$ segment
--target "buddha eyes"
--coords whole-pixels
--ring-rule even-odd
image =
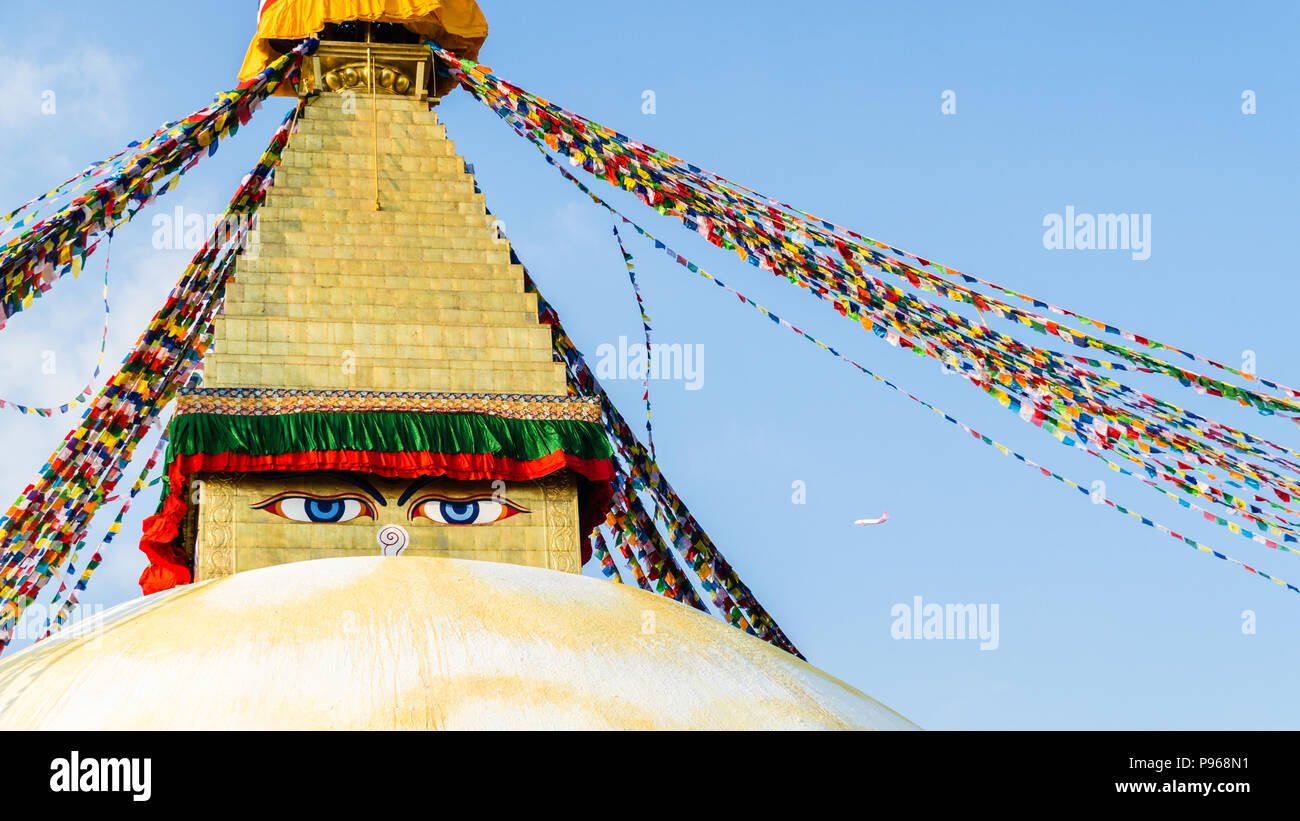
[[[424,498],[412,505],[409,514],[410,519],[424,518],[438,523],[452,525],[472,525],[498,522],[521,513],[526,513],[530,511],[509,501],[499,502],[487,497],[476,499],[457,499],[434,496]]]
[[[264,502],[254,505],[255,509],[263,510],[293,521],[311,523],[341,523],[364,517],[375,519],[375,511],[369,502],[362,498],[348,495],[331,497],[297,493],[278,495]]]
[[[371,502],[363,497],[346,494],[329,496],[298,491],[278,494],[252,506],[294,522],[311,523],[343,523],[362,518],[377,519],[376,510]],[[467,499],[430,495],[417,500],[409,508],[408,519],[412,521],[421,518],[446,525],[474,525],[498,522],[521,513],[530,513],[528,509],[507,500],[499,501],[489,496]]]

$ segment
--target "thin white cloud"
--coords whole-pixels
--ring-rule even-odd
[[[81,127],[118,131],[127,123],[129,81],[135,67],[135,61],[95,47],[83,47],[69,50],[55,50],[59,57],[46,61],[10,55],[0,56],[0,127],[11,128],[26,125],[45,117],[53,117],[65,122],[76,122]]]

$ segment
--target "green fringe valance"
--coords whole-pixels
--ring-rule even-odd
[[[377,413],[312,413],[271,416],[245,416],[198,413],[179,415],[171,421],[168,462],[177,454],[214,453],[237,453],[258,456],[317,451],[424,452],[451,454],[488,454],[528,462],[558,451],[586,460],[609,459],[613,450],[601,425],[587,421],[511,419],[477,414]]]

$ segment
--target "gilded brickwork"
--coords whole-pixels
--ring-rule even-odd
[[[427,391],[431,392],[565,394],[563,366],[552,361],[550,329],[537,322],[535,297],[524,293],[522,268],[510,264],[509,242],[500,238],[469,173],[425,102],[391,96],[378,98],[378,145],[372,138],[372,102],[364,95],[325,94],[308,109],[288,149],[260,217],[259,230],[227,291],[224,316],[217,321],[216,346],[205,362],[206,386]],[[376,147],[378,152],[381,211],[374,210]]]
[[[510,252],[443,127],[423,101],[381,95],[374,110],[368,94],[327,93],[309,107],[286,151],[248,251],[240,258],[205,364],[205,387],[499,394],[566,395],[563,366],[553,361],[550,329],[537,321],[535,296],[523,292],[523,270],[510,262]],[[578,504],[575,478],[567,472],[540,481],[512,483],[504,490],[511,503],[528,510],[493,523],[454,525],[410,517],[410,501],[396,503],[412,480],[365,476],[385,504],[336,476],[249,473],[241,476],[205,476],[194,544],[196,576],[199,580],[259,567],[328,556],[379,555],[374,533],[385,524],[399,524],[411,534],[406,554],[482,559],[579,572]],[[337,523],[291,521],[259,506],[275,494],[298,492],[369,497],[374,515]],[[490,483],[437,481],[431,485],[449,499],[495,492]],[[374,210],[377,156],[380,210]]]

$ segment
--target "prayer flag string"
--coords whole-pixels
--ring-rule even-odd
[[[652,353],[650,317],[647,315],[641,291],[636,279],[634,260],[632,255],[627,251],[615,221],[613,230],[620,252],[624,260],[637,303],[643,331],[645,352],[644,363],[645,372],[642,380],[643,394],[642,398],[646,406],[646,422],[647,442],[652,458],[656,455],[653,435],[651,405],[649,394],[649,378],[653,355]]]
[[[103,289],[104,320],[100,346],[96,363],[93,372],[86,385],[68,402],[61,405],[43,408],[30,407],[8,400],[0,399],[0,408],[10,408],[19,413],[48,417],[67,413],[88,401],[93,394],[93,387],[100,374],[105,356],[110,321],[109,283],[112,231],[108,231],[108,241],[105,246],[105,259]]]
[[[220,309],[226,284],[252,227],[252,219],[265,199],[299,113],[316,97],[306,97],[284,119],[256,166],[243,180],[221,220],[181,276],[167,300],[113,376],[87,408],[82,421],[0,520],[0,652],[8,643],[20,617],[84,538],[92,516],[112,493],[143,437],[154,427],[179,388],[191,381],[211,340],[212,323]],[[233,235],[224,227],[233,224],[241,226]]]
[[[79,601],[79,594],[85,591],[94,572],[102,563],[104,554],[121,529],[123,519],[131,507],[133,500],[142,490],[159,484],[163,478],[159,476],[150,481],[148,477],[165,451],[168,439],[165,433],[158,442],[111,524],[66,599],[59,603],[75,573],[80,552],[86,543],[84,538],[79,541],[67,563],[66,575],[50,603],[50,614],[47,618],[40,638],[44,639],[63,625]]]
[[[84,259],[98,244],[92,237],[108,232],[131,219],[139,210],[178,185],[182,175],[207,156],[215,154],[222,140],[236,133],[284,82],[296,82],[303,57],[314,53],[319,41],[309,38],[271,64],[257,76],[240,84],[232,91],[219,94],[212,104],[177,122],[165,126],[149,137],[9,214],[11,218],[44,199],[112,170],[116,172],[79,194],[49,216],[32,224],[27,216],[4,229],[15,234],[0,245],[0,325],[49,290],[55,281],[70,271],[78,275]]]
[[[837,312],[893,345],[935,359],[1032,425],[1044,429],[1063,444],[1084,451],[1218,525],[1271,548],[1291,553],[1300,533],[1300,512],[1289,505],[1300,490],[1300,453],[1261,436],[1236,429],[1103,375],[1104,371],[1152,373],[1169,377],[1202,395],[1232,399],[1265,415],[1297,411],[1300,392],[1106,323],[1102,323],[886,245],[759,194],[582,117],[496,77],[490,69],[433,48],[453,76],[541,151],[548,161],[598,203],[608,206],[557,162],[557,157],[630,193],[662,215],[672,216],[719,248],[735,251],[743,261],[785,278],[832,304]],[[1234,385],[1163,362],[1144,351],[1163,348],[1274,390],[1278,395]],[[986,314],[1091,351],[1085,357],[1030,345],[987,325]],[[996,296],[966,286],[982,285],[1135,344],[1131,349],[1001,302]],[[870,268],[901,278],[908,287],[974,307],[982,319],[977,322],[872,275]],[[1158,525],[1197,548],[1234,561]],[[669,251],[678,263],[698,271],[683,255]],[[1223,515],[1190,502],[1192,498],[1222,511]],[[1156,527],[1149,519],[1114,506]],[[1118,361],[1097,359],[1094,350]],[[759,306],[774,322],[784,322]]]
[[[552,327],[555,358],[565,364],[571,392],[600,398],[603,414],[603,423],[617,454],[614,499],[605,522],[613,534],[614,545],[623,557],[638,586],[704,610],[690,577],[678,561],[678,555],[708,594],[719,616],[732,625],[800,657],[804,658],[741,579],[666,480],[648,449],[642,445],[608,396],[565,331],[556,312],[541,295],[527,267],[512,249],[511,262],[523,268],[526,292],[537,294],[539,320]],[[655,504],[651,515],[638,499],[638,490],[646,490]],[[659,537],[656,520],[668,535],[666,543]]]
[[[541,295],[527,268],[512,252],[512,261],[524,267],[525,291],[538,294],[539,319],[553,328],[553,346],[558,360],[565,363],[572,390],[582,395],[599,396],[604,414],[604,425],[626,470],[625,487],[646,490],[655,502],[655,516],[665,529],[670,544],[692,570],[721,616],[729,623],[799,657],[803,657],[727,561],[661,472],[655,460],[640,442],[599,382],[561,323],[557,312]],[[616,546],[629,562],[638,583],[644,589],[651,589],[645,576],[665,577],[673,553],[660,553],[661,563],[644,573],[634,559],[637,555],[616,539]],[[616,510],[606,522],[612,527],[618,525],[620,514]],[[666,581],[663,589],[672,591]],[[684,578],[680,570],[675,578]]]

